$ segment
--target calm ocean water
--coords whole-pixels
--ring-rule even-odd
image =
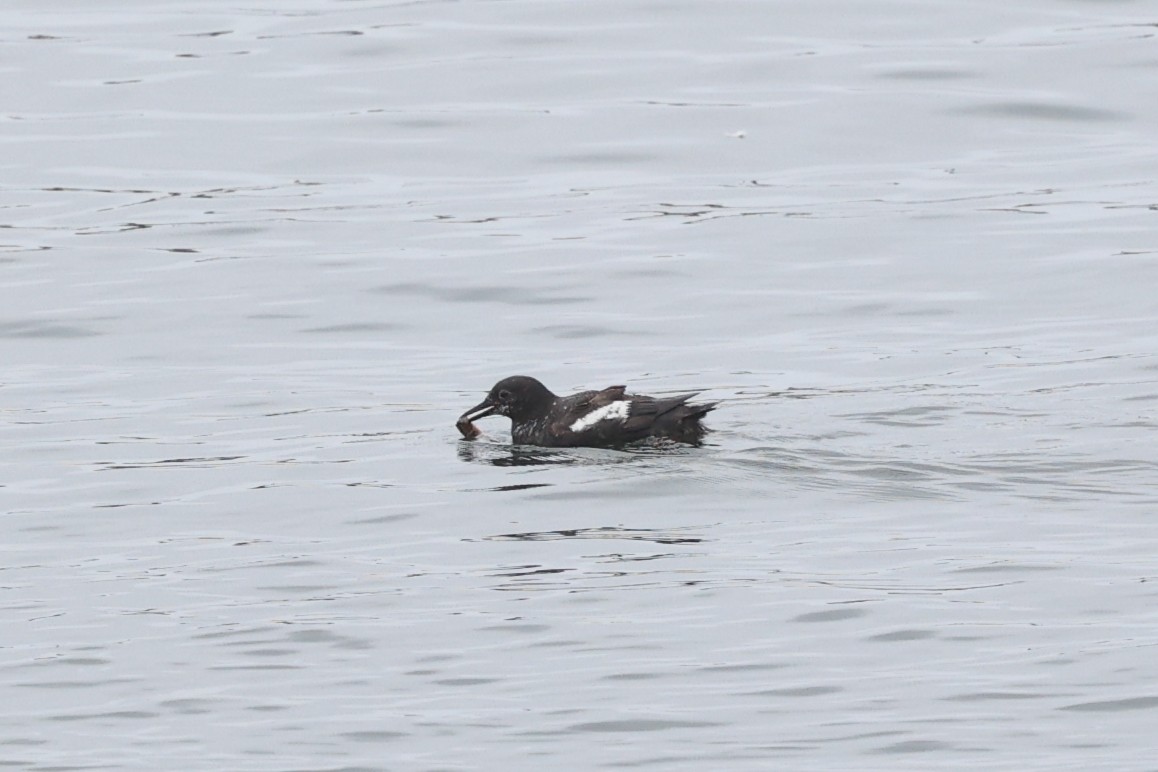
[[[126,0],[89,4],[10,0],[0,10],[5,97],[0,116],[0,416],[0,767],[23,770],[523,770],[1158,769],[1153,729],[1158,717],[1158,143],[1158,11],[1139,2],[458,2]],[[487,419],[481,441],[460,441],[453,421],[501,376],[531,373],[560,393],[624,382],[648,394],[697,390],[720,402],[707,446],[665,452],[512,448],[504,419]]]

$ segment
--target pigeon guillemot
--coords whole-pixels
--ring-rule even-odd
[[[485,416],[497,414],[509,417],[512,422],[512,438],[516,444],[562,447],[582,446],[617,447],[648,438],[656,438],[694,444],[700,442],[706,430],[699,422],[702,417],[716,407],[716,403],[687,404],[696,392],[670,397],[657,397],[627,394],[623,385],[561,397],[554,394],[538,380],[527,376],[512,376],[499,381],[480,404],[465,412],[456,424],[463,436],[470,440],[480,433],[471,421]]]

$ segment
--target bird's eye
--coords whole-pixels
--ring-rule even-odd
[[[500,390],[498,394],[500,401],[507,402],[511,400],[512,396],[511,392],[507,390]]]

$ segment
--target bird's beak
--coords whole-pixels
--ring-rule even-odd
[[[463,413],[459,419],[459,423],[468,422],[494,414],[498,408],[488,399],[483,400],[481,403]]]

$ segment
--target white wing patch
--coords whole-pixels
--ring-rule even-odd
[[[630,406],[630,400],[612,402],[581,417],[572,423],[569,429],[573,432],[578,432],[588,428],[604,420],[626,420],[629,414]]]

